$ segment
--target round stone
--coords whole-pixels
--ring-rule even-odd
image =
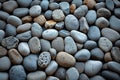
[[[60,30],[59,32],[59,36],[64,37],[70,36],[70,32],[66,30]]]
[[[104,61],[107,62],[108,62],[112,61],[112,57],[110,52],[106,52],[108,53],[105,53],[104,57]]]
[[[49,64],[51,61],[51,57],[49,52],[42,52],[39,56],[38,62],[38,66],[42,68],[46,68]]]
[[[41,25],[41,26],[45,24],[46,20],[45,16],[43,15],[39,15],[38,17],[34,18],[34,20],[33,21]]]
[[[44,0],[42,1],[41,1],[40,5],[43,11],[46,11],[48,9],[49,5],[49,1],[48,0]]]
[[[4,56],[6,57],[1,57],[0,59],[0,63],[1,67],[0,65],[0,71],[5,71],[9,69],[11,65],[11,63],[8,57]]]
[[[73,66],[76,62],[75,58],[71,55],[69,53],[63,52],[59,52],[57,55],[56,60],[59,65],[65,67],[69,67]],[[69,60],[68,61],[68,59],[69,59]]]
[[[53,28],[55,26],[56,22],[53,20],[49,20],[45,22],[45,28]]]
[[[0,47],[0,57],[2,57],[6,55],[7,53],[7,49],[1,46]]]
[[[6,30],[6,36],[15,36],[17,32],[16,31],[16,27],[10,24],[7,24],[6,27],[5,32]]]
[[[60,9],[59,8],[59,4],[55,2],[51,2],[49,5],[50,10]]]
[[[13,65],[9,71],[9,74],[10,80],[25,80],[26,78],[26,74],[24,69],[22,65],[15,65],[14,67]]]
[[[53,11],[52,16],[55,21],[63,21],[65,17],[65,16],[62,10],[58,9],[57,9]]]
[[[51,10],[47,10],[44,14],[45,18],[47,19],[51,19],[52,17],[52,11]]]
[[[0,72],[0,79],[3,80],[8,80],[9,76],[7,72]]]
[[[58,30],[62,30],[64,27],[64,22],[63,21],[61,22],[56,23],[55,28]]]
[[[72,4],[75,4],[77,8],[78,7],[81,6],[83,2],[82,0],[72,0]]]
[[[95,41],[89,40],[85,42],[84,47],[85,49],[89,49],[89,50],[93,49],[97,47],[97,43]]]
[[[32,1],[33,0],[17,0],[17,3],[22,7],[29,7]]]
[[[5,36],[5,32],[2,30],[0,30],[0,43],[2,41]]]
[[[44,31],[43,30],[42,36],[44,39],[51,40],[55,39],[58,35],[58,31],[54,29],[48,29]]]

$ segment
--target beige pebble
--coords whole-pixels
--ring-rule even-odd
[[[45,28],[53,28],[55,26],[56,22],[53,20],[48,20],[50,21],[46,21],[45,26]]]
[[[26,16],[22,18],[22,22],[24,23],[28,23],[32,22],[32,17],[30,16]]]
[[[94,0],[84,0],[84,4],[88,6],[89,9],[93,9],[95,7],[96,3],[96,1]]]
[[[73,13],[74,13],[74,12],[76,9],[76,5],[75,4],[71,4],[70,8],[70,12]]]
[[[39,23],[41,26],[45,24],[46,20],[44,16],[45,15],[41,15],[39,16],[35,18],[34,17],[34,22]]]

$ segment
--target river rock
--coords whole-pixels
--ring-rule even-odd
[[[82,0],[72,0],[72,4],[75,4],[77,8],[78,7],[81,6],[83,2]]]
[[[2,30],[6,28],[6,22],[2,20],[0,20],[0,29]]]
[[[6,36],[16,36],[17,30],[16,32],[16,27],[10,24],[7,24],[6,26],[5,33],[6,31]]]
[[[56,58],[57,52],[54,48],[50,48],[49,50],[51,57],[51,59],[55,60],[54,59]]]
[[[53,76],[49,76],[49,78],[48,76],[46,80],[61,80],[59,79],[58,78]]]
[[[55,26],[56,22],[53,20],[49,20],[45,22],[45,28],[53,28]]]
[[[50,10],[60,9],[59,8],[59,4],[55,2],[51,2],[49,5]]]
[[[95,76],[90,78],[90,80],[106,80],[101,76],[97,75]]]
[[[51,47],[51,45],[49,41],[44,39],[40,39],[41,47],[41,51],[49,51],[49,50]]]
[[[97,43],[95,41],[89,40],[85,42],[84,47],[85,49],[89,49],[89,50],[93,49],[97,47]]]
[[[33,0],[17,0],[17,3],[22,7],[29,7],[32,1]]]
[[[42,1],[41,1],[40,5],[43,11],[46,11],[47,10],[49,5],[49,1],[48,0],[44,0]]]
[[[106,0],[105,4],[106,2],[106,6],[109,10],[113,11],[114,9],[114,2],[111,0]]]
[[[94,9],[95,5],[96,5],[96,1],[94,0],[84,0],[83,4],[84,2],[85,6],[86,4],[89,9]]]
[[[9,75],[8,74],[7,72],[0,72],[0,79],[3,80],[8,80]]]
[[[82,62],[76,62],[75,67],[78,71],[79,73],[83,73],[84,71],[85,64]]]
[[[8,13],[4,11],[0,11],[0,19],[5,20],[6,21],[9,16],[9,14]]]
[[[5,36],[5,32],[2,30],[0,30],[0,35],[1,33],[0,38],[0,43],[2,41]]]
[[[65,37],[70,36],[70,32],[64,29],[59,31],[59,36],[61,37]]]
[[[7,53],[7,49],[2,46],[0,46],[0,57],[2,57],[6,55]]]

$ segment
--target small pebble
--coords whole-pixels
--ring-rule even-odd
[[[85,64],[82,62],[76,62],[75,67],[78,71],[79,73],[83,73],[84,71]]]
[[[45,28],[53,28],[55,26],[56,22],[53,20],[48,20],[50,21],[46,21],[45,24]]]
[[[55,28],[58,30],[62,30],[64,27],[64,22],[62,21],[63,22],[59,22],[55,24]]]
[[[50,10],[54,10],[59,9],[59,4],[55,2],[51,2],[49,5]]]
[[[48,9],[49,5],[49,1],[47,0],[42,0],[40,4],[41,7],[43,11],[46,11]]]
[[[6,31],[6,36],[16,36],[17,33],[16,29],[17,31],[16,27],[10,24],[7,24],[6,26],[5,33]]]
[[[76,5],[75,4],[71,4],[70,7],[70,12],[73,14],[76,9]]]
[[[89,40],[84,43],[84,47],[85,49],[89,49],[89,50],[93,49],[97,47],[97,43],[95,41]]]
[[[106,80],[101,76],[97,75],[91,78],[89,79],[92,80]]]
[[[33,0],[17,0],[17,3],[22,7],[29,7],[32,1]]]
[[[48,76],[46,80],[61,80],[59,79],[58,78],[53,76],[49,76],[49,78]]]
[[[113,60],[110,52],[106,52],[108,53],[105,53],[104,57],[104,61],[107,62],[109,62]]]
[[[70,36],[70,32],[66,30],[60,30],[59,32],[59,36],[64,37]]]
[[[120,14],[119,11],[120,13],[120,8],[115,8],[114,10],[114,14],[119,18],[120,18]]]
[[[54,59],[56,58],[57,52],[54,48],[50,48],[49,50],[51,57],[51,59],[55,60]]]
[[[52,11],[51,10],[47,10],[44,14],[45,18],[49,20],[50,19],[52,18]]]
[[[81,6],[83,2],[82,0],[72,0],[72,4],[75,4],[77,8],[78,7]]]
[[[40,5],[40,2],[42,1],[38,0],[33,0],[30,5],[30,6],[39,5]]]
[[[39,15],[38,17],[34,18],[34,20],[33,21],[41,25],[41,26],[45,24],[46,20],[45,16],[43,15]]]
[[[97,3],[95,6],[95,7],[97,10],[101,8],[105,8],[105,3],[103,2],[99,2],[101,3]]]
[[[89,80],[89,78],[86,74],[82,73],[81,75],[80,73],[79,80]]]
[[[0,57],[2,57],[6,55],[7,55],[7,49],[1,46],[0,47]]]
[[[5,22],[10,15],[6,12],[4,11],[0,11],[0,19],[5,20]]]
[[[21,19],[23,23],[28,23],[32,22],[32,17],[30,16],[26,16]]]

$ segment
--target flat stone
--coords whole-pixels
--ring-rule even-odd
[[[45,24],[46,20],[46,19],[44,15],[40,15],[37,17],[35,17],[33,21],[41,25],[41,26]]]
[[[3,80],[8,80],[8,76],[9,77],[7,72],[0,72],[0,79]]]
[[[105,8],[105,3],[104,2],[100,2],[96,4],[95,7],[97,10],[101,8]]]
[[[30,6],[39,5],[41,1],[37,0],[35,0],[31,2]]]
[[[61,37],[65,37],[70,36],[70,32],[66,30],[62,29],[64,30],[60,30],[59,33],[60,38]]]
[[[6,55],[7,55],[7,49],[1,46],[0,47],[0,57],[2,57]]]
[[[50,10],[60,9],[59,8],[59,4],[55,2],[51,2],[49,5]]]

